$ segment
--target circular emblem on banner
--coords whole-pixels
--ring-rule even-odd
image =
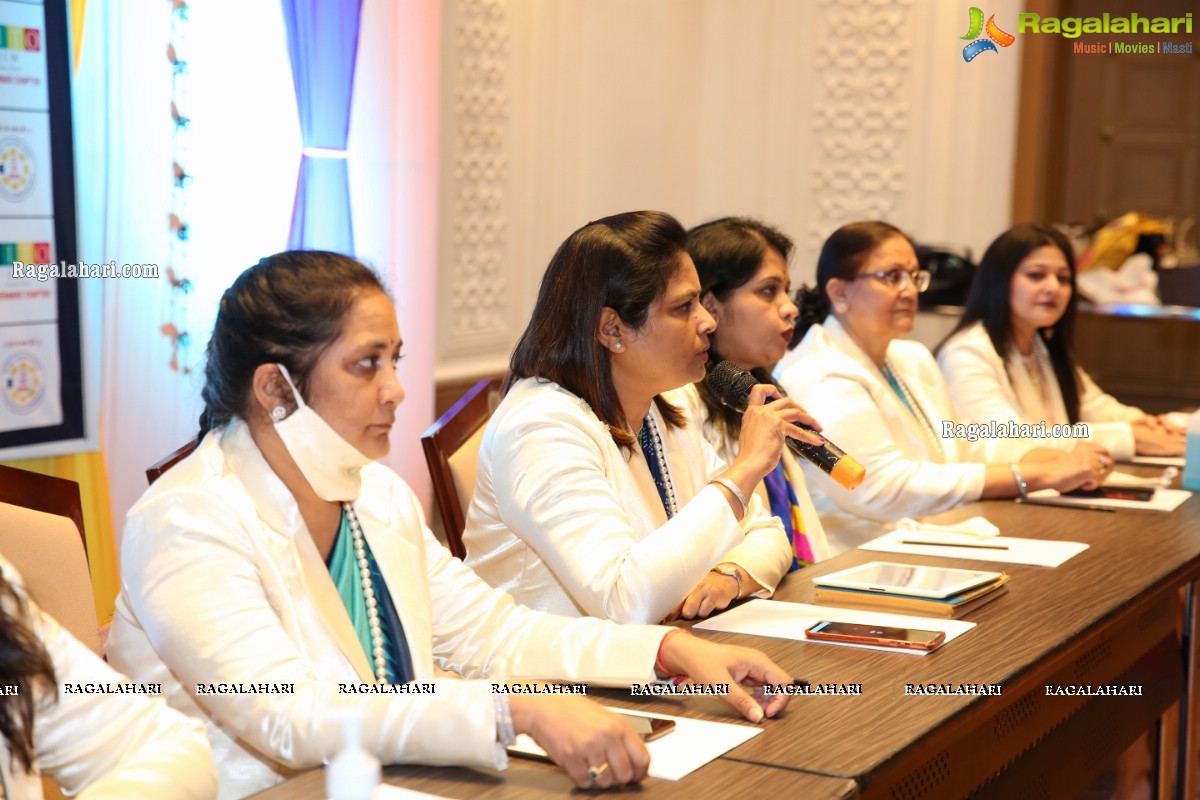
[[[32,191],[35,181],[35,167],[31,149],[24,140],[13,136],[0,138],[0,197],[13,202],[21,200]]]
[[[0,386],[3,390],[3,397],[6,405],[17,414],[27,414],[34,410],[44,397],[45,391],[45,380],[41,365],[33,355],[27,352],[17,352],[5,362],[0,379]]]

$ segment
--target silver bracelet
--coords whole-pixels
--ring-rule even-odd
[[[711,478],[710,483],[716,483],[728,489],[733,496],[739,501],[742,507],[742,512],[741,517],[744,517],[748,510],[748,501],[738,485],[729,478],[722,476]]]
[[[511,712],[508,696],[504,694],[497,694],[493,696],[495,710],[497,743],[506,747],[514,745],[516,741],[515,727]]]
[[[1017,486],[1018,492],[1021,499],[1027,499],[1028,487],[1026,482],[1023,478],[1017,467],[1016,463],[1011,463],[1010,467]]]

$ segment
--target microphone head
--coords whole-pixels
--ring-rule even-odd
[[[760,382],[754,376],[731,362],[726,360],[718,363],[711,369],[705,379],[706,385],[724,404],[738,411],[744,411],[747,406],[747,401],[750,390]]]

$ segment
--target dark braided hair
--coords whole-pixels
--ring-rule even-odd
[[[362,292],[374,289],[386,293],[376,273],[355,259],[335,253],[319,251],[287,251],[262,259],[258,264],[244,271],[222,297],[212,335],[207,347],[206,380],[202,393],[205,406],[199,421],[200,437],[244,413],[255,369],[265,363],[282,363],[288,370],[302,395],[306,397],[308,376],[323,351],[339,337],[342,319]]]

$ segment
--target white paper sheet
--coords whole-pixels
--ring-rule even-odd
[[[1162,475],[1154,476],[1140,476],[1118,470],[1115,470],[1108,475],[1103,482],[1103,485],[1131,486],[1135,487],[1154,488],[1158,488],[1162,483]],[[1172,478],[1179,473],[1171,473]]]
[[[947,535],[948,541],[962,537],[965,542],[972,539],[983,539],[998,536],[1000,532],[999,528],[982,516],[977,516],[956,523],[940,525],[920,521],[910,518],[899,519],[895,524],[895,530],[913,534],[918,534],[935,536]]]
[[[1092,505],[1117,509],[1127,509],[1161,511],[1173,511],[1191,496],[1191,492],[1177,489],[1158,489],[1150,500],[1146,501],[1083,497],[1064,497],[1052,488],[1029,493],[1029,498],[1038,500],[1039,502],[1067,507]]]
[[[673,731],[646,744],[651,756],[648,775],[653,778],[676,781],[734,748],[763,732],[762,728],[749,725],[714,722],[653,713],[644,713],[624,708],[608,707],[610,711],[636,716],[651,716],[674,720],[677,724]],[[517,744],[521,749],[545,754],[526,734],[517,736]]]
[[[391,785],[381,785],[374,790],[371,795],[371,800],[444,800],[443,796],[431,794]]]
[[[1133,456],[1128,463],[1139,465],[1152,466],[1174,467],[1183,468],[1185,464],[1185,457],[1157,456]]]
[[[879,611],[860,610],[760,599],[756,599],[697,624],[694,628],[722,632],[747,634],[789,639],[816,644],[851,647],[914,655],[925,655],[932,651],[805,639],[804,630],[823,620],[940,631],[946,632],[946,639],[938,649],[974,627],[975,623],[957,620],[895,614]]]
[[[996,537],[980,540],[965,536],[958,538],[948,535],[920,535],[897,530],[861,545],[861,549],[883,552],[1033,565],[1037,566],[1056,567],[1088,548],[1087,544],[1078,542],[1041,540],[1009,537]],[[901,542],[929,542],[921,545],[905,544]],[[1003,550],[987,548],[1000,546],[1008,548]],[[949,543],[942,546],[936,546],[940,542]]]

